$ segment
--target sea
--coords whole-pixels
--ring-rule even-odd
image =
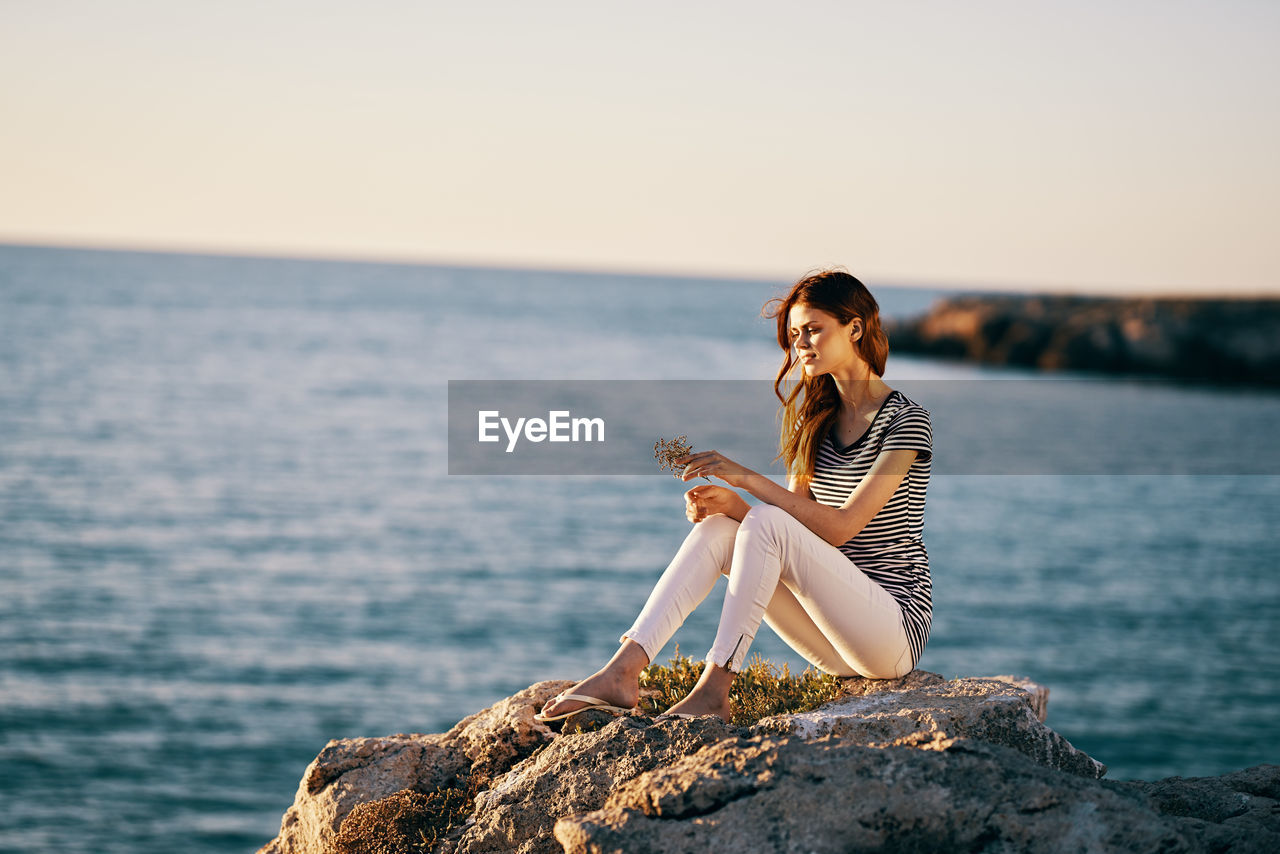
[[[449,474],[447,417],[450,380],[773,380],[782,356],[762,306],[790,282],[8,246],[0,249],[0,852],[252,852],[275,836],[306,766],[330,739],[446,730],[461,718],[540,680],[581,678],[605,662],[689,529],[679,480],[585,468],[540,475]],[[919,667],[948,676],[1024,675],[1050,688],[1048,724],[1124,779],[1214,775],[1280,758],[1280,473],[1273,462],[1280,393],[1218,385],[1082,377],[1066,406],[1099,422],[1077,442],[1100,453],[1124,438],[1124,465],[1083,473],[998,471],[967,462],[989,458],[1000,438],[1030,432],[1006,411],[985,430],[950,431],[943,406],[932,408],[935,455],[923,529],[934,581],[934,630]],[[930,388],[1040,377],[1031,372],[890,354],[884,379],[931,409]],[[705,655],[719,618],[720,585],[661,654]],[[886,319],[918,314],[949,289],[868,282]],[[1169,465],[1171,441],[1189,459],[1210,448],[1245,448],[1257,470],[1235,463],[1208,470]],[[751,651],[798,672],[805,662],[763,627]],[[1110,425],[1137,423],[1154,399],[1163,413],[1154,427],[1121,438]],[[1028,398],[1026,418],[1054,405],[1054,385]]]

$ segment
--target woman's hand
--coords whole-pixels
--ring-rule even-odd
[[[685,492],[686,508],[686,517],[692,522],[697,523],[713,514],[723,514],[741,522],[750,506],[738,493],[724,487],[702,483]]]
[[[673,464],[686,465],[680,479],[686,481],[695,477],[716,477],[733,487],[745,487],[747,478],[757,473],[729,459],[717,451],[711,450],[692,454],[673,460]]]

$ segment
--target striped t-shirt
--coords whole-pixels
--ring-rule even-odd
[[[835,508],[843,505],[882,450],[913,449],[919,451],[908,472],[886,504],[858,534],[838,547],[856,566],[893,596],[901,607],[914,668],[929,636],[932,611],[932,590],[927,551],[922,540],[925,497],[931,471],[932,437],[929,412],[894,389],[882,404],[871,426],[855,444],[838,448],[829,430],[818,447],[811,490],[816,501]]]

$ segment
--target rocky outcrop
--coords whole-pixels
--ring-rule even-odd
[[[651,724],[650,719],[631,717],[615,720],[599,730],[556,738],[532,760],[514,768],[489,791],[477,797],[473,824],[461,836],[455,850],[460,854],[500,851],[559,852],[561,848],[552,835],[557,819],[601,808],[616,786],[666,767],[737,734],[717,718]]]
[[[1049,370],[1069,370],[1164,376],[1233,384],[1280,385],[1280,299],[1180,299],[990,294],[941,298],[921,317],[897,321],[886,320],[885,327],[893,351]]]
[[[574,683],[556,681],[539,683],[464,719],[445,734],[400,734],[379,738],[331,740],[305,771],[293,803],[283,817],[279,836],[259,850],[259,854],[321,854],[327,852],[345,817],[360,803],[373,801],[406,789],[425,793],[466,781],[471,785],[484,786],[552,739],[551,730],[533,720],[533,714],[551,697]]]
[[[1240,795],[1232,819],[1245,818],[1239,825],[1172,816],[1136,787],[1104,783],[1054,771],[1008,748],[979,741],[961,742],[941,752],[895,747],[873,749],[826,736],[815,741],[763,738],[720,743],[659,771],[621,785],[598,811],[564,818],[555,825],[556,839],[572,854],[728,851],[828,852],[966,851],[1021,852],[1241,851],[1274,852],[1280,842],[1275,797]],[[1280,769],[1256,773],[1274,783]]]
[[[1047,689],[1014,676],[946,681],[936,674],[916,670],[900,681],[858,680],[858,693],[828,704],[813,712],[764,718],[750,730],[754,732],[798,735],[807,740],[826,735],[837,736],[844,742],[871,747],[908,746],[942,751],[961,740],[977,740],[1008,746],[1049,767],[1088,777],[1101,777],[1107,768],[1072,745],[1043,723],[1047,707]]]
[[[1191,778],[1173,777],[1153,782],[1129,781],[1107,784],[1117,792],[1140,796],[1161,814],[1182,819],[1180,826],[1197,840],[1205,850],[1257,850],[1280,851],[1280,766],[1263,765],[1211,778]],[[1241,836],[1256,843],[1255,847],[1240,842]]]
[[[279,834],[260,854],[319,854],[330,851],[343,821],[356,805],[386,800],[389,814],[402,823],[416,793],[454,787],[477,793],[468,823],[443,834],[435,849],[452,853],[757,850],[780,851],[891,850],[1210,851],[1227,844],[1258,851],[1280,841],[1280,768],[1266,766],[1210,780],[1111,783],[1100,780],[1106,769],[1043,724],[1048,690],[1015,677],[948,680],[919,670],[899,680],[845,679],[839,698],[812,712],[766,718],[749,727],[733,727],[713,718],[656,722],[649,717],[587,713],[559,733],[533,720],[534,711],[569,682],[541,682],[464,720],[447,733],[333,741],[309,766]],[[363,824],[358,834],[342,834],[367,840],[371,828]],[[395,839],[410,832],[397,825]]]

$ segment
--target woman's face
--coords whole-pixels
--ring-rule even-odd
[[[855,346],[854,334],[860,335],[861,321],[856,317],[847,324],[840,324],[835,316],[823,310],[797,303],[789,311],[789,331],[792,347],[807,377],[813,377],[854,366],[858,356]]]

